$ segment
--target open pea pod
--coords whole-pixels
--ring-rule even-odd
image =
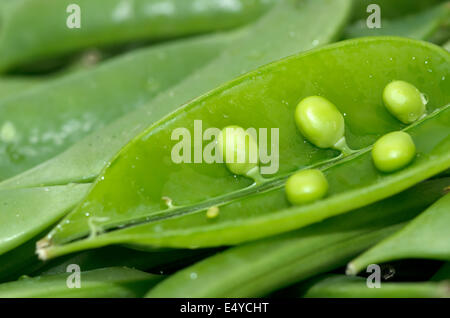
[[[178,0],[136,0],[132,1],[122,0],[80,0],[75,3],[69,0],[24,0],[14,1],[5,7],[1,17],[2,27],[0,33],[0,71],[4,72],[12,68],[63,55],[85,48],[94,46],[98,47],[116,45],[139,40],[157,40],[226,29],[245,24],[261,15],[273,4],[273,0],[232,0],[225,3],[221,0],[198,0],[194,1]],[[79,28],[70,28],[68,24],[77,20],[77,13],[81,23]],[[32,20],[33,27],[29,28]]]
[[[174,274],[159,284],[147,294],[147,297],[251,297],[264,296],[282,288],[317,275],[341,267],[346,260],[366,249],[403,226],[406,221],[410,220],[442,195],[442,190],[449,182],[449,178],[423,183],[392,197],[349,213],[328,219],[323,222],[295,231],[234,247],[199,262]]]
[[[97,176],[108,161],[138,133],[172,110],[187,101],[243,73],[267,63],[297,52],[309,49],[337,38],[349,15],[351,2],[347,0],[332,1],[324,0],[305,0],[300,7],[297,1],[287,0],[281,2],[259,21],[248,28],[242,38],[235,41],[216,59],[190,76],[179,84],[160,94],[149,103],[80,141],[60,155],[18,176],[1,183],[0,189],[37,187],[48,185],[78,183],[88,182]],[[29,205],[30,213],[39,214],[42,212]],[[4,209],[2,213],[15,214],[13,209]],[[65,216],[66,210],[60,210],[60,217]]]
[[[184,103],[193,99],[240,75],[265,64],[296,53],[329,43],[338,37],[350,14],[351,0],[310,0],[302,1],[300,6],[298,0],[282,0],[262,18],[243,31],[243,36],[233,42],[213,61],[176,85],[160,94],[150,102],[87,137],[60,155],[51,159],[34,169],[31,169],[16,177],[0,183],[0,188],[33,187],[43,185],[64,184],[74,182],[85,182],[96,177],[108,161],[137,134]]]
[[[325,275],[305,284],[304,286],[299,286],[296,291],[292,290],[289,294],[290,297],[320,298],[450,298],[450,281],[436,282],[382,282],[379,288],[368,288],[366,278],[360,277],[351,277],[343,275],[333,275]]]
[[[368,265],[374,263],[383,263],[389,261],[402,259],[415,258],[437,259],[441,260],[450,261],[450,232],[448,229],[450,222],[450,194],[449,193],[408,224],[405,228],[364,253],[348,264],[347,270],[348,274],[356,274]]]
[[[285,59],[254,71],[194,100],[152,126],[123,149],[103,172],[86,198],[42,243],[43,258],[75,249],[117,242],[134,243],[144,245],[197,247],[235,244],[295,229],[374,202],[399,192],[450,167],[449,134],[450,106],[449,85],[450,55],[435,45],[399,38],[382,38],[376,37],[343,42]],[[223,163],[175,163],[171,158],[172,148],[177,142],[170,139],[175,128],[184,127],[194,136],[194,120],[202,120],[203,129],[211,127],[221,128],[231,125],[259,128],[279,128],[279,169],[256,186],[251,179],[231,173]],[[294,108],[301,99],[312,95],[322,95],[334,102],[345,118],[346,139],[350,147],[358,150],[348,157],[341,156],[338,151],[318,148],[307,141],[296,128],[294,120]],[[405,128],[416,142],[418,157],[406,168],[391,174],[382,173],[373,166],[369,147],[384,133]],[[402,124],[387,111],[382,102],[382,89],[394,79],[403,79],[412,83],[428,96],[428,115],[409,127]],[[328,197],[308,205],[291,207],[285,197],[283,186],[286,176],[294,172],[314,165],[323,170],[330,184]],[[212,206],[220,206],[220,217],[212,221],[205,218],[205,211]],[[131,227],[102,235],[101,231],[131,225]],[[90,239],[64,246],[64,244],[89,235]],[[165,206],[164,198],[170,198],[172,206]],[[88,226],[96,218],[95,227]],[[196,151],[192,142],[190,152]]]
[[[382,28],[368,28],[366,19],[360,20],[351,25],[346,28],[345,35],[346,38],[351,38],[369,36],[382,36],[391,35],[408,37],[421,40],[428,40],[438,31],[441,26],[449,23],[450,17],[450,1],[422,11],[419,11],[412,14],[391,20],[384,19],[384,12],[382,8]]]
[[[69,284],[75,284],[76,280],[70,277],[74,273],[68,273],[42,276],[30,278],[24,278],[14,282],[0,284],[0,298],[105,298],[142,297],[148,289],[164,278],[164,276],[150,274],[136,270],[123,267],[113,267],[83,272],[79,273],[80,288],[69,288]]]
[[[6,179],[35,166],[60,153],[77,141],[125,114],[132,111],[168,88],[178,83],[184,78],[216,57],[230,43],[240,35],[232,33],[206,36],[160,45],[130,53],[105,63],[97,68],[53,80],[36,88],[0,102],[0,137],[0,157],[0,180]]]

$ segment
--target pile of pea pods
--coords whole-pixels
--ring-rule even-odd
[[[4,0],[0,0],[0,298],[13,297],[147,297],[154,298],[303,297],[450,298],[450,1],[433,0]]]

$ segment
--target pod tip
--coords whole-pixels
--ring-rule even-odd
[[[355,276],[357,274],[357,270],[355,266],[353,265],[355,264],[349,263],[347,266],[345,274],[349,276]]]

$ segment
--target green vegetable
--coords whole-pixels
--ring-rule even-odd
[[[0,143],[0,181],[36,166],[62,152],[77,141],[125,114],[139,107],[170,87],[176,84],[199,68],[218,56],[224,47],[241,35],[232,33],[207,36],[160,45],[145,49],[141,49],[109,61],[92,70],[80,72],[51,80],[21,94],[14,95],[0,103],[0,130],[7,125],[13,126],[17,134],[14,140]],[[49,185],[64,184],[60,182],[44,182],[35,182],[34,187],[43,184]],[[117,130],[109,136],[119,138],[121,130]],[[150,110],[146,109],[144,117],[149,117]],[[67,182],[79,182],[84,180],[74,179]],[[136,125],[129,128],[131,131],[136,130]],[[81,151],[84,159],[87,151]],[[62,178],[67,174],[58,173]],[[103,165],[103,159],[98,161]]]
[[[448,130],[450,115],[448,80],[441,80],[449,71],[449,54],[440,48],[421,42],[396,38],[371,38],[345,42],[291,57],[252,72],[189,103],[145,131],[120,152],[99,178],[85,200],[56,228],[43,241],[42,256],[46,258],[82,249],[118,243],[172,247],[203,247],[236,244],[296,229],[377,201],[399,192],[450,167],[449,137]],[[259,128],[280,126],[279,171],[258,186],[248,187],[253,183],[246,178],[235,177],[223,164],[176,164],[170,161],[171,146],[167,144],[173,130],[181,126],[193,132],[193,119],[201,119],[205,127],[224,127],[230,124]],[[329,96],[346,116],[347,140],[352,149],[360,149],[345,158],[334,150],[317,148],[306,142],[297,130],[292,115],[299,100],[320,93]],[[382,105],[379,95],[392,78],[404,78],[413,83],[420,79],[430,97],[430,114],[408,127],[401,125]],[[379,136],[403,128],[411,135],[416,145],[418,157],[407,167],[388,176],[373,167],[370,151],[371,146]],[[325,199],[306,205],[291,207],[284,194],[284,182],[288,175],[312,166],[324,171],[329,183],[329,194]],[[213,224],[204,217],[205,210],[214,205],[220,205],[221,215]],[[102,218],[95,238],[77,241],[93,233],[89,223],[89,217]],[[163,196],[170,197],[177,208],[168,210],[161,200]],[[395,54],[399,64],[393,69],[390,59]],[[308,78],[304,72],[313,66],[314,71]],[[427,66],[425,60],[435,61]],[[430,66],[434,67],[432,72],[426,71]],[[276,111],[283,106],[287,111]]]
[[[253,297],[264,296],[276,290],[319,274],[341,267],[346,260],[366,249],[403,226],[404,222],[412,218],[441,196],[443,187],[449,182],[448,178],[423,183],[397,195],[371,205],[296,231],[231,248],[199,262],[172,275],[151,290],[146,297]]]
[[[411,222],[403,229],[361,255],[348,264],[347,271],[350,274],[355,274],[359,272],[369,264],[378,263],[408,258],[417,258],[436,259],[450,261],[450,247],[448,243],[450,240],[450,231],[447,230],[450,223],[450,214],[448,213],[450,206],[450,194],[447,194]]]
[[[53,158],[41,165],[5,182],[0,183],[0,188],[11,188],[67,184],[73,182],[86,182],[95,178],[111,158],[135,136],[149,126],[181,105],[238,76],[260,66],[300,51],[304,51],[330,42],[339,36],[339,32],[348,18],[352,2],[348,0],[328,1],[308,0],[297,6],[297,0],[281,0],[277,5],[258,21],[246,29],[242,37],[235,41],[214,60],[178,84],[158,95],[155,99],[84,139],[60,155]],[[178,62],[184,64],[181,58]]]
[[[258,146],[254,137],[248,131],[244,131],[243,127],[233,126],[229,126],[224,128],[223,128],[218,138],[218,148],[227,167],[233,174],[250,176],[254,170],[258,175],[259,173],[258,167],[259,157]]]
[[[307,298],[400,298],[450,298],[450,282],[381,282],[380,288],[369,288],[365,278],[359,277],[350,277],[342,275],[325,275],[305,284],[307,286],[300,286],[299,289],[290,293],[290,297],[300,295]]]
[[[154,100],[86,138],[64,152],[39,166],[0,184],[0,188],[36,187],[42,185],[65,185],[75,182],[87,182],[95,178],[114,155],[122,147],[137,134],[161,117],[185,102],[251,69],[301,50],[307,50],[319,44],[327,43],[337,37],[342,26],[348,17],[351,1],[341,0],[332,2],[311,0],[303,3],[301,7],[296,6],[296,1],[282,1],[262,19],[250,27],[240,39],[236,41],[215,60],[174,87],[158,95]],[[28,205],[29,214],[38,215],[45,212]],[[15,214],[14,209],[4,209],[3,214]],[[312,26],[327,26],[326,31]],[[60,218],[67,212],[60,209]],[[158,196],[158,205],[162,203]],[[25,234],[27,229],[22,229]],[[267,46],[268,41],[272,44]],[[73,195],[83,195],[83,193]]]
[[[335,105],[330,102],[326,99],[320,96],[312,96],[304,99],[298,104],[295,110],[295,121],[297,126],[306,139],[318,147],[323,148],[339,148],[338,144],[344,136],[345,125],[344,124],[344,118]]]
[[[325,176],[320,170],[314,169],[308,169],[296,173],[289,178],[286,183],[286,193],[288,201],[293,204],[298,205],[309,203],[315,201],[324,197],[328,189],[328,183]]]
[[[101,298],[140,297],[152,286],[159,282],[165,276],[158,276],[123,267],[115,267],[83,272],[80,273],[80,284],[81,288],[69,288],[69,282],[73,282],[70,276],[75,274],[71,273],[48,275],[31,278],[24,278],[14,282],[0,284],[0,298]]]
[[[419,119],[425,112],[425,108],[426,102],[418,89],[414,86],[404,81],[393,81],[386,86],[383,92],[383,100],[385,105],[391,114],[404,123],[409,124]]]
[[[391,172],[405,167],[413,160],[416,153],[416,148],[411,137],[408,133],[401,131],[397,131],[386,134],[376,141],[372,150],[372,159],[377,169],[384,172]]]
[[[2,27],[0,35],[0,71],[4,72],[14,68],[54,57],[63,56],[75,51],[94,46],[101,47],[123,44],[129,42],[143,40],[158,40],[232,28],[250,22],[259,16],[274,3],[270,0],[234,0],[225,4],[220,0],[198,0],[194,1],[178,0],[99,0],[95,1],[87,0],[79,0],[75,3],[70,0],[23,0],[12,2],[2,13]],[[69,28],[67,22],[73,21],[75,12],[73,4],[77,5],[80,9],[81,28]],[[29,27],[31,20],[34,27]]]

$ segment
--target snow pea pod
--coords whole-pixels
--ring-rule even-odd
[[[201,261],[174,274],[150,291],[147,297],[248,297],[263,296],[288,285],[340,267],[345,260],[374,244],[394,231],[416,215],[442,195],[442,191],[449,179],[422,183],[400,194],[360,209],[293,232],[238,246]]]
[[[194,1],[178,0],[80,0],[76,2],[80,9],[81,24],[79,28],[69,28],[66,22],[69,18],[70,13],[74,14],[73,1],[67,0],[22,0],[12,2],[5,10],[2,15],[2,28],[0,34],[0,71],[4,72],[13,68],[34,62],[63,55],[92,46],[101,47],[121,44],[133,41],[144,40],[157,40],[227,29],[248,23],[262,14],[273,4],[273,0],[233,0],[225,2],[218,0],[198,0]],[[71,12],[66,13],[69,7]]]
[[[345,37],[350,38],[370,36],[384,36],[388,35],[397,36],[403,36],[421,40],[428,40],[439,30],[440,26],[447,24],[450,18],[450,1],[422,11],[418,11],[410,15],[404,16],[390,20],[385,18],[385,12],[382,8],[382,28],[369,28],[368,29],[366,19],[358,21],[353,24],[348,26],[345,31]]]
[[[177,83],[218,55],[238,34],[233,33],[201,37],[152,47],[148,49],[142,49],[110,61],[90,71],[86,71],[50,81],[20,95],[8,99],[0,103],[0,131],[9,125],[13,131],[13,137],[0,142],[0,180],[4,180],[28,169],[58,154],[77,141],[108,123],[135,109],[169,87]]]
[[[325,275],[310,282],[306,282],[304,286],[299,286],[295,291],[291,290],[290,296],[299,296],[307,298],[399,298],[450,298],[450,282],[381,282],[381,288],[368,288],[366,279],[361,277],[351,277],[343,275]]]
[[[371,203],[401,191],[448,168],[450,161],[448,128],[450,117],[448,80],[450,55],[440,48],[426,43],[398,38],[381,38],[375,37],[348,41],[294,56],[254,71],[189,103],[151,127],[121,151],[98,179],[86,199],[46,239],[50,247],[45,253],[55,254],[72,248],[60,245],[89,234],[88,219],[93,216],[103,218],[97,228],[103,230],[117,226],[142,224],[73,244],[73,249],[122,240],[139,244],[178,246],[229,245],[291,230]],[[213,127],[219,128],[234,124],[244,127],[279,127],[279,169],[268,181],[256,186],[247,178],[233,175],[223,164],[176,164],[171,161],[171,131],[182,126],[193,132],[195,119],[201,119],[204,128]],[[346,138],[351,148],[360,150],[347,157],[340,156],[337,151],[318,148],[306,141],[297,130],[293,116],[295,107],[300,100],[310,95],[325,95],[345,114]],[[393,117],[382,104],[382,88],[394,78],[402,78],[419,86],[429,97],[428,109],[430,113],[419,122],[406,126]],[[383,174],[373,167],[369,148],[382,134],[405,128],[416,143],[418,156],[410,166],[393,174]],[[291,207],[286,200],[283,186],[287,175],[315,165],[324,172],[329,182],[329,195],[324,199],[305,206]],[[218,204],[222,214],[215,223],[209,223],[203,217],[205,209]],[[169,208],[164,205],[163,196],[170,197],[175,207]]]
[[[236,41],[215,60],[176,86],[159,95],[150,103],[93,134],[76,144],[65,152],[41,165],[5,182],[1,183],[0,188],[19,188],[43,185],[66,184],[72,182],[86,182],[96,177],[104,166],[114,155],[122,147],[138,133],[161,117],[185,102],[249,70],[291,54],[311,48],[322,43],[327,43],[337,37],[349,14],[351,2],[345,0],[333,1],[323,0],[319,1],[313,0],[303,2],[301,6],[297,6],[297,1],[282,1],[262,19],[250,27],[242,38]],[[311,25],[327,26],[326,31]],[[5,210],[4,213],[14,213],[14,210]],[[33,213],[41,213],[29,206]],[[64,216],[65,211],[61,210],[59,215]]]
[[[0,214],[0,255],[18,246],[30,238],[40,233],[56,222],[61,218],[61,211],[69,211],[77,202],[83,198],[90,186],[87,184],[75,184],[65,187],[57,186],[33,189],[5,190],[0,190],[0,199],[2,211]],[[43,211],[38,216],[34,213],[36,210]],[[4,210],[14,211],[14,213],[5,213]]]
[[[164,276],[153,275],[136,270],[123,267],[114,267],[88,271],[80,273],[81,288],[68,288],[68,283],[71,273],[49,275],[31,278],[26,278],[13,282],[0,284],[0,298],[107,298],[140,297],[153,285],[160,281]]]
[[[244,35],[230,45],[221,55],[177,85],[160,94],[156,98],[139,109],[121,118],[76,144],[67,151],[55,157],[38,167],[0,184],[0,188],[13,188],[81,182],[94,179],[109,160],[137,134],[181,105],[238,76],[263,65],[298,52],[308,50],[316,46],[329,43],[338,37],[349,16],[352,1],[346,0],[331,1],[327,0],[311,0],[303,1],[300,6],[296,0],[282,0],[262,18],[244,31]]]
[[[356,274],[369,264],[409,258],[422,258],[450,261],[450,232],[447,230],[450,223],[450,194],[448,194],[441,199],[412,221],[405,228],[364,253],[348,264],[347,270],[348,274]]]

